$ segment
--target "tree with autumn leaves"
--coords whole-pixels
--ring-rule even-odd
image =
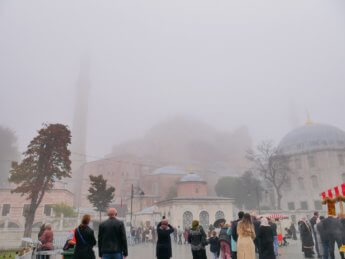
[[[23,153],[24,157],[21,163],[13,163],[10,173],[9,181],[16,184],[16,188],[11,192],[15,193],[19,193],[30,201],[30,205],[25,217],[25,224],[24,237],[31,237],[32,229],[36,211],[40,205],[46,192],[53,188],[55,181],[63,179],[61,178],[71,177],[71,169],[70,152],[68,147],[71,142],[71,133],[67,126],[60,124],[45,124],[43,128],[38,131],[38,135],[29,143],[27,150]]]

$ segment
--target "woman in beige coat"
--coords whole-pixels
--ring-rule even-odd
[[[255,232],[254,227],[252,223],[250,214],[246,213],[243,218],[238,224],[237,229],[238,236],[237,249],[237,258],[240,259],[255,259],[255,246],[253,241],[255,238]]]

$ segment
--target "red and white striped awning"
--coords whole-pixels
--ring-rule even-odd
[[[266,218],[275,219],[289,219],[289,216],[284,214],[266,214],[264,215],[260,215],[259,218],[266,217]]]

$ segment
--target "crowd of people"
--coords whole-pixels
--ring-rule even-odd
[[[328,216],[327,218],[320,216],[318,212],[315,212],[313,217],[308,221],[307,218],[302,218],[298,223],[299,228],[301,237],[302,245],[302,250],[307,258],[312,258],[316,255],[318,258],[327,259],[329,258],[334,259],[335,257],[335,244],[338,248],[340,253],[341,259],[345,258],[344,252],[340,251],[341,246],[345,243],[345,219],[332,216]]]
[[[193,220],[191,228],[183,233],[186,241],[190,244],[193,259],[207,259],[206,250],[208,245],[213,259],[217,259],[220,257],[223,259],[255,259],[258,252],[260,259],[272,259],[278,257],[278,248],[277,227],[274,221],[264,218],[258,219],[249,213],[239,212],[238,219],[226,225],[226,219],[220,219],[219,224],[220,229],[219,233],[213,228],[206,232],[197,220]],[[168,259],[172,257],[171,248],[171,240],[170,236],[177,231],[169,224],[167,220],[163,219],[159,225],[157,230],[158,236],[156,253],[158,259]],[[178,243],[181,243],[179,239]]]
[[[139,228],[131,228],[127,237],[124,222],[117,219],[117,210],[112,208],[108,210],[109,218],[100,224],[98,232],[98,248],[99,256],[104,259],[122,259],[128,255],[127,238],[134,244],[150,242],[156,243],[156,259],[170,259],[172,255],[172,238],[178,245],[189,244],[193,259],[207,259],[206,250],[210,250],[212,259],[255,259],[257,253],[260,259],[276,259],[279,255],[278,246],[288,244],[287,239],[297,240],[297,230],[292,222],[289,228],[285,228],[285,236],[278,241],[277,225],[274,219],[263,217],[257,217],[248,213],[239,212],[237,220],[227,223],[225,219],[218,219],[213,226],[206,230],[195,219],[192,223],[192,227],[183,229],[179,226],[175,229],[164,216],[162,220],[156,227]],[[335,259],[335,244],[339,248],[341,258],[345,259],[344,254],[340,249],[345,242],[345,219],[331,216],[325,218],[315,212],[313,217],[309,221],[305,216],[297,223],[302,245],[302,251],[306,258],[312,258]],[[89,226],[91,218],[89,215],[84,215],[80,225],[69,234],[63,250],[74,249],[74,259],[95,258],[94,248],[96,241],[94,232]],[[42,244],[41,250],[53,250],[53,232],[50,224],[46,224],[41,227],[38,237]]]

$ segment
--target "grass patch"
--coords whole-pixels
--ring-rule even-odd
[[[15,259],[16,255],[18,251],[0,251],[0,259]]]

